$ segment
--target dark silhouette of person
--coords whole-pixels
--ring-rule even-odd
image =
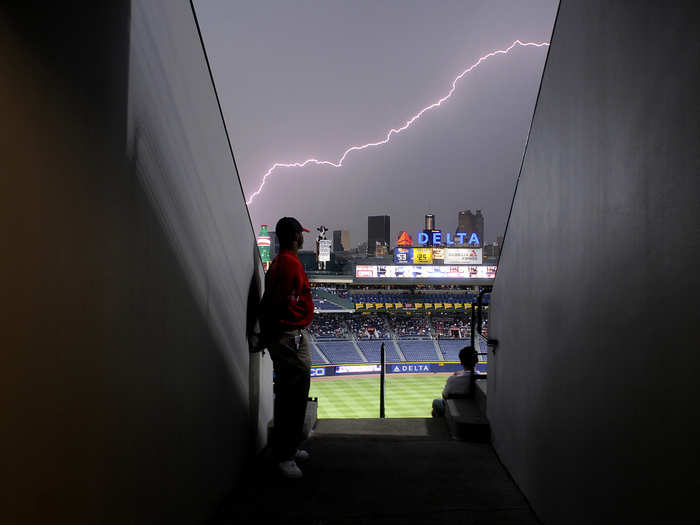
[[[454,398],[468,398],[474,396],[475,367],[478,362],[478,355],[473,346],[466,346],[460,350],[459,355],[460,362],[464,370],[460,372],[456,372],[448,378],[442,393],[442,399],[433,399],[432,411],[431,413],[433,417],[439,417],[444,416],[445,410],[445,399]]]
[[[310,382],[311,357],[306,329],[312,321],[314,308],[310,285],[297,253],[304,243],[303,232],[309,232],[295,218],[283,217],[277,223],[275,231],[280,243],[280,251],[271,264],[265,276],[265,289],[261,303],[260,325],[263,344],[268,348],[273,362],[274,378],[274,421],[271,439],[273,456],[281,473],[287,478],[301,478],[303,474],[296,462],[308,459],[309,453],[298,448],[304,438],[302,434]]]

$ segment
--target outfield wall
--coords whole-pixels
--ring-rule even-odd
[[[446,362],[434,361],[432,362],[393,362],[385,364],[385,373],[389,374],[424,373],[448,373],[464,370],[459,362]],[[364,363],[362,364],[333,364],[313,366],[311,369],[311,377],[316,378],[334,376],[348,376],[374,374],[379,375],[381,371],[381,365],[374,363]],[[480,362],[477,366],[477,372],[480,374],[486,374],[486,362]]]

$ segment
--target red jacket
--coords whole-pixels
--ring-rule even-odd
[[[265,276],[265,288],[261,305],[262,310],[261,321],[263,331],[268,332],[307,327],[311,323],[314,312],[314,308],[310,285],[301,263],[294,252],[282,249],[272,262]]]

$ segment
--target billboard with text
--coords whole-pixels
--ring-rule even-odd
[[[449,265],[482,265],[482,248],[445,248],[444,264]]]
[[[413,279],[424,278],[489,279],[495,278],[497,266],[471,265],[360,265],[356,265],[355,278],[409,278]]]

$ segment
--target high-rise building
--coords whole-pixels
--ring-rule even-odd
[[[390,216],[386,215],[382,215],[378,216],[368,216],[368,244],[367,251],[368,255],[375,255],[377,243],[382,243],[386,245],[390,245]]]
[[[351,247],[350,246],[350,232],[347,230],[334,230],[332,235],[333,247],[333,252],[349,251]]]
[[[484,242],[483,233],[484,235],[484,219],[481,210],[476,210],[476,214],[469,210],[465,211],[460,211],[458,215],[458,223],[456,233],[465,233],[469,235],[465,240],[470,238],[472,233],[476,233],[479,240],[479,244],[483,246]]]
[[[436,227],[436,220],[434,214],[425,214],[425,228],[423,232],[427,237],[427,246],[433,246],[433,234],[438,233],[442,234],[441,230]]]

